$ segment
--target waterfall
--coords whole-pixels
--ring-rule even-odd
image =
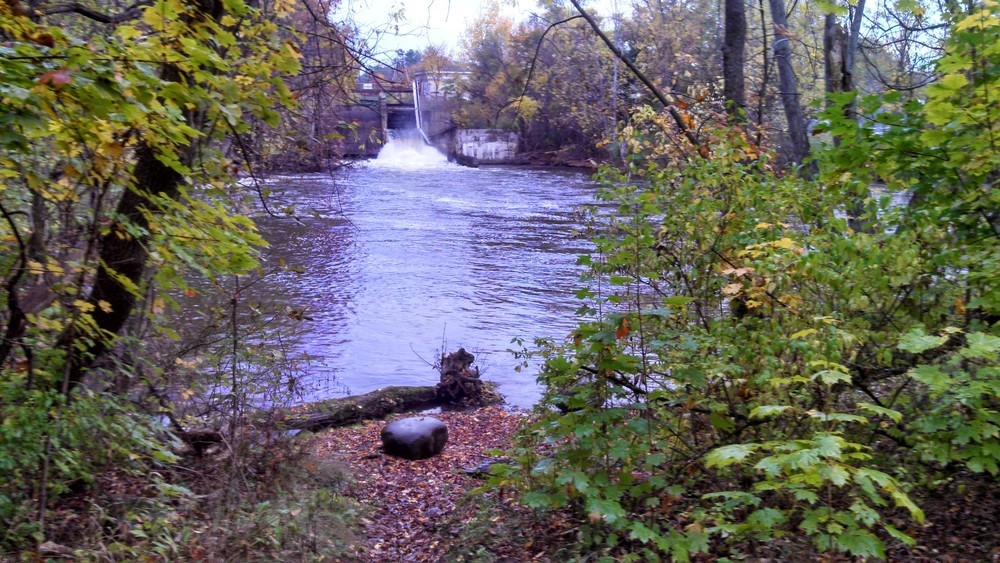
[[[407,169],[434,168],[444,166],[450,166],[445,155],[433,147],[425,144],[416,129],[389,129],[386,142],[376,159],[372,162],[372,166],[382,168]]]

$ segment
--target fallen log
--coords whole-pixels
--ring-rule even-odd
[[[343,426],[366,420],[382,418],[391,414],[437,406],[438,397],[437,388],[433,386],[391,386],[361,395],[331,399],[306,405],[286,414],[282,423],[286,428],[313,431],[330,427]]]
[[[458,406],[484,406],[502,402],[502,398],[495,390],[491,383],[479,379],[478,370],[474,371],[470,368],[475,357],[461,348],[458,352],[441,357],[441,382],[434,386],[390,386],[361,395],[330,399],[297,407],[280,413],[279,418],[281,426],[289,429],[314,431],[326,428],[350,425],[361,421],[379,419],[394,414],[437,407]]]

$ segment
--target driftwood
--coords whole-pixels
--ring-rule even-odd
[[[387,387],[361,395],[327,400],[302,406],[282,413],[281,424],[290,429],[315,431],[325,428],[348,425],[365,420],[380,419],[392,414],[443,406],[465,406],[495,404],[503,399],[496,393],[491,384],[480,379],[479,372],[470,366],[476,357],[462,349],[454,353],[442,356],[440,363],[441,382],[434,386],[395,386]]]
[[[474,372],[471,365],[476,358],[462,347],[456,352],[442,356],[440,362],[441,381],[437,385],[439,396],[454,401],[479,397],[483,392],[483,383],[477,368]]]
[[[286,414],[282,423],[286,428],[313,431],[330,427],[343,426],[366,420],[382,418],[391,414],[436,406],[438,399],[437,388],[433,386],[390,386],[362,395],[339,398],[309,404],[303,407],[301,412],[292,412]]]

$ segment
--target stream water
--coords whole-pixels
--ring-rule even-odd
[[[267,181],[274,201],[297,207],[297,220],[264,216],[258,221],[274,255],[304,267],[304,274],[282,274],[266,289],[305,309],[309,318],[299,348],[312,358],[308,372],[316,391],[308,398],[313,400],[344,393],[359,394],[389,385],[431,385],[439,378],[432,365],[440,351],[464,348],[476,355],[484,379],[495,381],[510,405],[525,407],[534,403],[541,393],[535,382],[537,366],[515,372],[518,361],[508,351],[514,337],[529,343],[536,337],[563,338],[573,326],[574,292],[580,285],[576,257],[589,250],[589,243],[578,236],[580,207],[593,202],[594,187],[586,174],[573,171],[517,167],[464,168],[447,162],[442,154],[413,142],[389,141],[378,158],[331,174],[281,176]]]

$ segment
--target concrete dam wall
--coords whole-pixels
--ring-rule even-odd
[[[452,149],[456,153],[463,156],[474,158],[479,164],[502,164],[515,162],[518,150],[518,133],[494,129],[456,129],[453,134]]]

